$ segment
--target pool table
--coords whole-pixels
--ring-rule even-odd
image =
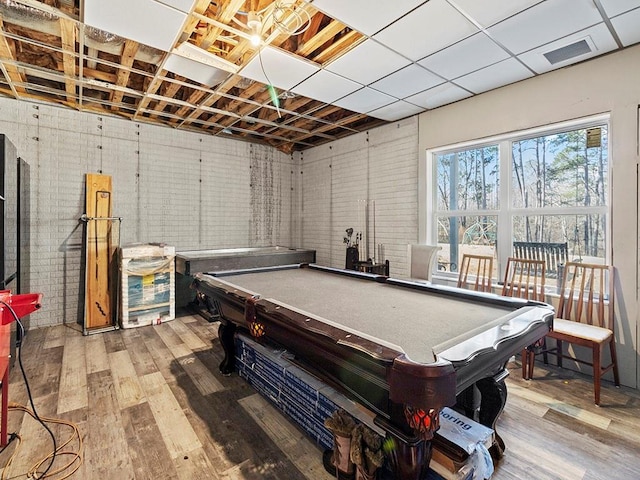
[[[289,351],[300,365],[373,413],[375,423],[385,431],[393,447],[387,454],[395,479],[418,480],[426,475],[431,455],[431,441],[438,426],[440,409],[452,405],[492,429],[506,402],[506,364],[510,357],[544,336],[552,328],[554,309],[546,304],[364,273],[305,264],[295,266],[276,267],[195,275],[194,286],[199,294],[220,313],[219,337],[226,354],[220,368],[225,375],[234,370],[234,335],[239,328],[260,341],[277,345]],[[495,454],[500,456],[504,446],[496,433]]]

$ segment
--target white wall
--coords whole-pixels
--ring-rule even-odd
[[[43,308],[30,317],[31,327],[82,321],[82,294],[84,287],[82,248],[83,230],[79,217],[85,212],[84,179],[86,173],[104,173],[113,177],[113,215],[123,217],[121,243],[142,242],[163,242],[180,250],[230,247],[284,245],[298,246],[292,236],[292,206],[294,171],[291,157],[269,147],[155,126],[112,117],[104,117],[51,106],[0,98],[0,130],[16,145],[19,155],[29,163],[31,176],[31,254],[30,291],[44,293]]]
[[[640,45],[628,49],[483,94],[473,98],[420,115],[420,150],[421,172],[424,172],[425,151],[431,148],[505,133],[606,112],[610,113],[610,140],[612,173],[611,181],[612,233],[611,258],[617,270],[616,301],[616,336],[622,383],[634,387],[640,386],[640,373],[638,369],[637,295],[638,251],[637,237],[638,219],[637,185],[638,145],[638,108],[640,98]],[[423,197],[428,187],[422,183],[419,194]],[[421,215],[425,212],[421,203]]]
[[[425,162],[427,149],[607,112],[611,115],[610,137],[612,172],[612,260],[617,269],[617,316],[616,335],[622,383],[636,388],[640,385],[637,294],[638,254],[638,198],[637,181],[640,87],[640,45],[584,63],[553,72],[427,112],[421,115],[305,151],[301,154],[303,208],[302,246],[318,249],[318,263],[339,267],[344,265],[345,250],[342,240],[344,229],[355,224],[357,199],[375,199],[379,213],[377,217],[377,241],[386,244],[392,275],[407,275],[406,244],[425,240],[425,217],[426,185]]]
[[[390,261],[391,275],[405,276],[407,272],[407,244],[417,242],[418,222],[417,211],[418,125],[417,116],[408,119],[358,134],[296,154],[300,160],[303,202],[301,208],[302,219],[301,244],[306,248],[316,249],[317,263],[344,268],[346,251],[343,239],[347,228],[358,228],[358,209],[360,200],[375,200],[376,242],[384,244],[384,257]],[[369,230],[370,255],[374,255],[373,236],[373,224]]]

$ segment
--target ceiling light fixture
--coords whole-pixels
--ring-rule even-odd
[[[184,57],[188,59],[232,73],[237,73],[240,67],[233,63],[197,46],[188,42],[183,42],[177,47],[173,49],[171,53]]]
[[[250,11],[248,14],[247,26],[249,27],[250,31],[250,41],[253,46],[259,46],[261,42],[261,38],[262,22],[259,15],[254,11]]]

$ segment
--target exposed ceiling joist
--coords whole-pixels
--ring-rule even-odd
[[[517,2],[497,2],[490,10],[471,0],[407,0],[402,2],[310,0],[140,0],[146,6],[124,0],[81,0],[59,0],[0,0],[0,94],[20,99],[49,102],[77,109],[214,135],[231,135],[236,138],[269,144],[285,152],[317,145],[538,75],[640,43],[640,0],[576,0],[568,3],[551,0],[524,0]],[[258,20],[261,45],[255,46],[250,43],[249,12]],[[86,24],[87,12],[102,12]],[[151,39],[156,48],[147,45],[143,39]]]

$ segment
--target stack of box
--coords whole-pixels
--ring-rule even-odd
[[[321,448],[328,449],[333,448],[333,438],[331,433],[324,425],[324,420],[341,407],[353,409],[353,405],[348,405],[348,401],[339,406],[335,401],[335,391],[295,365],[288,360],[286,351],[269,349],[242,335],[236,335],[236,368],[240,376],[244,378],[259,392],[303,429]]]
[[[158,244],[133,244],[121,247],[120,255],[121,294],[120,317],[121,328],[128,328],[161,323],[175,318],[175,247]]]
[[[333,449],[333,435],[324,425],[324,421],[339,409],[344,409],[357,421],[365,424],[384,437],[387,433],[372,422],[373,414],[360,407],[343,395],[292,363],[286,350],[269,348],[242,334],[237,334],[235,340],[236,369],[241,377],[245,378],[256,390],[303,429],[323,449]],[[494,438],[493,430],[477,423],[446,407],[440,414],[440,429],[436,435],[428,480],[476,480],[484,478],[482,451],[477,444],[490,447]]]

